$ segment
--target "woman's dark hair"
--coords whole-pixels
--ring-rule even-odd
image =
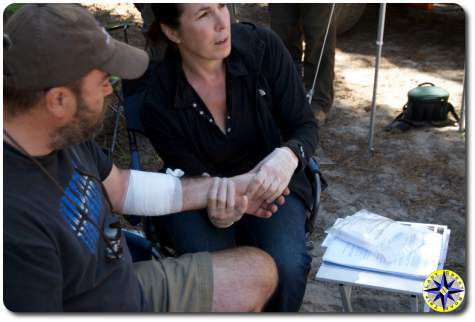
[[[160,24],[164,24],[172,28],[176,29],[180,26],[179,19],[183,12],[183,8],[182,4],[176,3],[153,3],[151,6],[154,16],[154,21],[149,30],[148,36],[151,41],[156,42],[160,41],[164,41],[170,44],[172,43],[166,36],[161,29]]]

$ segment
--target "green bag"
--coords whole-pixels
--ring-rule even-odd
[[[455,111],[454,107],[448,102],[449,94],[446,90],[431,83],[425,82],[412,89],[408,93],[408,102],[404,105],[403,110],[385,129],[388,130],[395,128],[406,130],[411,126],[415,127],[428,126],[435,126],[439,127],[444,126],[453,125],[454,121],[450,120],[448,115],[449,111],[457,122],[459,122],[459,118]]]

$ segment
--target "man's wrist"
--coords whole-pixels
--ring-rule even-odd
[[[201,176],[203,177],[191,177],[182,179],[182,189],[183,211],[191,210],[204,209],[207,207],[207,203],[209,192],[211,188],[214,177]]]

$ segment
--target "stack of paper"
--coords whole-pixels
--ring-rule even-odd
[[[387,262],[392,262],[412,252],[420,247],[424,244],[424,234],[430,232],[426,229],[418,229],[407,225],[403,225],[393,220],[363,209],[354,214],[336,222],[328,231],[336,237],[344,241],[358,246],[383,257]]]
[[[429,274],[438,269],[439,260],[441,252],[442,242],[442,235],[428,230],[421,234],[424,242],[421,246],[407,255],[403,256],[392,262],[388,262],[383,256],[377,255],[365,249],[344,241],[336,237],[330,232],[321,246],[328,248],[323,257],[323,261],[335,264],[367,270],[381,272],[413,278],[420,279],[425,279]],[[418,226],[416,229],[425,229]]]

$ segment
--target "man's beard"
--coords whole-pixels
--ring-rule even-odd
[[[71,145],[77,144],[94,137],[102,131],[105,114],[105,108],[101,111],[100,115],[94,114],[80,95],[76,95],[77,109],[73,119],[70,123],[58,129],[51,134],[50,146],[55,150],[59,150]]]

